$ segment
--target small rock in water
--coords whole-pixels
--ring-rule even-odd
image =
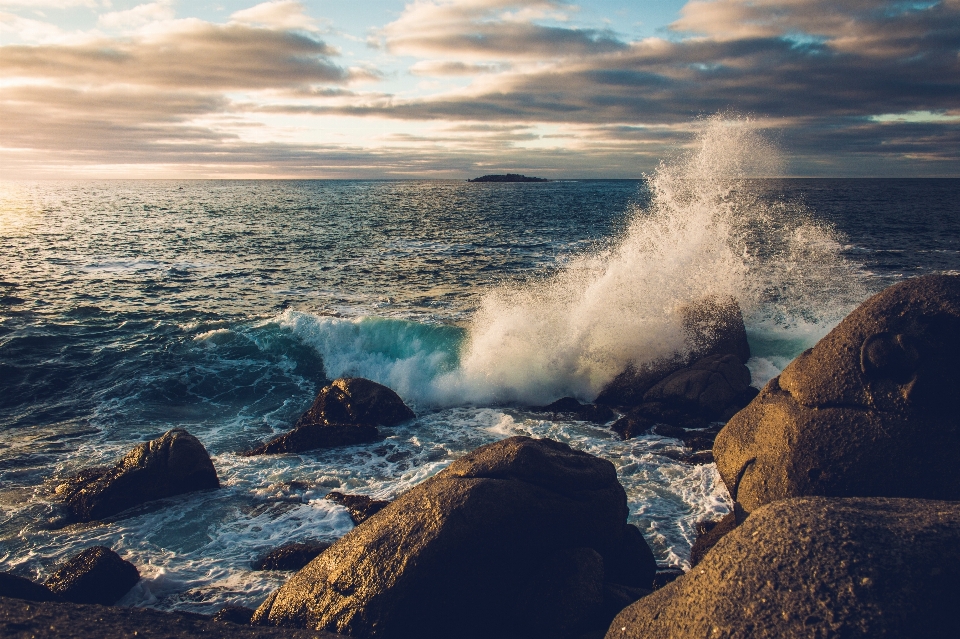
[[[241,606],[225,606],[218,611],[213,617],[213,621],[224,623],[229,623],[243,625],[249,625],[252,617],[254,613],[253,609]]]
[[[613,411],[608,406],[593,404],[581,404],[576,398],[570,397],[564,397],[545,406],[531,407],[531,410],[538,412],[555,413],[562,413],[571,415],[576,419],[583,421],[588,421],[601,424],[610,421],[615,416]]]
[[[265,570],[292,571],[298,571],[332,545],[326,542],[317,542],[315,543],[294,543],[286,544],[271,551],[253,563],[253,570],[261,571]]]
[[[384,438],[376,426],[393,426],[414,418],[415,414],[394,391],[383,385],[361,378],[339,378],[321,390],[310,408],[298,419],[292,431],[269,441],[244,454],[251,455],[290,453],[379,441]]]
[[[39,602],[50,601],[57,601],[61,600],[59,596],[55,594],[48,588],[44,585],[36,583],[28,579],[5,572],[0,572],[0,597],[7,597]]]
[[[140,579],[139,572],[133,564],[124,560],[112,550],[104,546],[94,546],[84,550],[70,559],[55,571],[46,582],[46,587],[64,600],[75,603],[111,605],[125,595]]]
[[[352,520],[358,525],[391,503],[390,501],[376,500],[364,495],[349,495],[336,491],[332,491],[325,496],[325,499],[330,500],[345,507],[348,511]]]
[[[198,439],[183,429],[176,428],[169,431],[157,439],[138,445],[111,468],[102,467],[86,469],[57,487],[56,493],[62,498],[67,509],[80,521],[89,521],[104,518],[145,502],[199,490],[219,488],[219,480],[209,455]]]

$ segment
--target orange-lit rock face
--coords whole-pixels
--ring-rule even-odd
[[[747,512],[776,499],[809,495],[848,496],[891,496],[960,499],[960,473],[955,472],[960,443],[960,276],[927,276],[900,283],[867,300],[814,347],[797,357],[749,406],[732,418],[716,439],[714,453],[719,470],[731,494]]]

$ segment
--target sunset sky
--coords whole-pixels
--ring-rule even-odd
[[[788,174],[818,176],[960,176],[960,0],[885,2],[877,0],[605,0],[572,4],[543,0],[276,0],[258,4],[252,1],[0,0],[0,178],[411,177],[463,178],[505,171],[550,177],[638,177],[690,141],[697,119],[719,112],[735,113],[767,131],[788,157]]]

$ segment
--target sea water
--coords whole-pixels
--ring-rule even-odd
[[[867,296],[907,276],[960,270],[960,180],[792,180],[751,178],[777,174],[782,156],[746,125],[705,120],[697,145],[640,180],[491,184],[444,181],[144,181],[4,183],[0,213],[0,569],[43,581],[59,562],[90,545],[106,544],[137,565],[143,578],[120,604],[211,613],[227,604],[255,606],[289,574],[251,571],[251,560],[286,542],[337,539],[354,526],[343,508],[323,498],[332,489],[390,500],[478,446],[517,434],[553,438],[612,461],[629,497],[630,521],[639,525],[662,565],[686,565],[697,521],[720,518],[731,505],[714,465],[685,465],[665,455],[680,450],[681,442],[651,434],[623,442],[605,425],[547,418],[528,409],[567,395],[589,401],[623,366],[685,349],[677,313],[684,305],[710,295],[733,295],[742,307],[754,357],[747,363],[758,388]],[[130,447],[181,426],[200,438],[213,457],[223,488],[148,503],[104,522],[69,525],[51,493],[58,480],[88,466],[111,464]],[[393,387],[417,412],[416,420],[388,430],[383,442],[291,455],[244,457],[237,454],[288,429],[326,381],[342,375],[364,376]]]

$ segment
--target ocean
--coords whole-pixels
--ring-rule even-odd
[[[747,177],[755,160],[776,161],[762,140],[736,138],[737,155],[729,156],[729,132],[665,163],[643,180],[559,180],[542,183],[470,183],[459,181],[106,181],[2,183],[0,218],[0,569],[43,581],[60,561],[93,544],[106,544],[137,565],[144,578],[119,604],[212,613],[226,604],[256,606],[289,575],[250,570],[250,561],[284,542],[336,539],[354,526],[343,508],[323,498],[331,489],[390,500],[476,447],[517,434],[554,438],[613,462],[628,495],[632,522],[640,527],[662,565],[686,565],[697,521],[722,517],[731,504],[713,465],[686,465],[663,454],[681,449],[679,441],[651,434],[623,442],[605,425],[548,419],[528,407],[572,395],[588,402],[628,362],[652,359],[684,347],[676,311],[685,304],[708,295],[735,295],[743,310],[751,345],[753,385],[760,387],[871,293],[909,276],[960,271],[960,179],[755,179]],[[134,446],[178,426],[199,437],[212,456],[224,488],[152,502],[104,522],[68,525],[51,492],[58,480],[88,466],[110,464]],[[418,414],[414,421],[386,431],[386,441],[295,455],[244,457],[237,453],[288,429],[328,380],[345,375],[366,377],[393,387]]]

